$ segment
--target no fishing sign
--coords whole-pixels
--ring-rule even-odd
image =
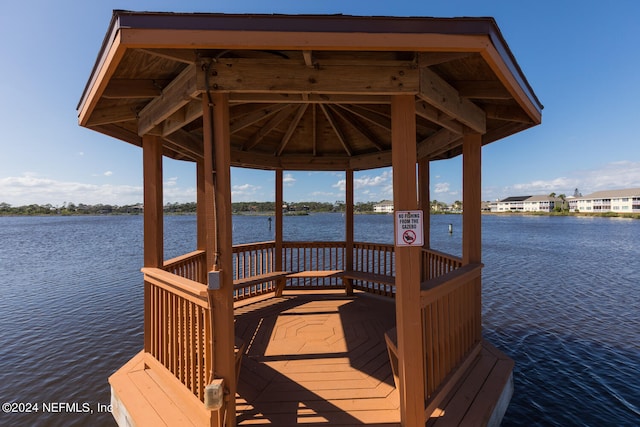
[[[423,246],[423,213],[420,209],[413,211],[396,211],[395,216],[396,222],[395,227],[396,231],[395,240],[395,246]]]

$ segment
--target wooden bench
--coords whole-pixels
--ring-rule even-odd
[[[385,332],[384,336],[386,343],[393,375],[396,388],[400,387],[399,386],[399,373],[397,339],[397,331],[395,327]]]
[[[465,369],[461,376],[446,387],[449,391],[442,401],[436,407],[432,404],[426,406],[425,411],[428,427],[457,427],[461,425],[471,425],[494,426],[499,424],[506,411],[513,392],[513,382],[512,371],[515,363],[507,356],[487,342],[483,340],[480,346],[479,353]],[[399,373],[397,339],[397,333],[396,328],[392,328],[384,334],[396,387],[399,388]]]
[[[276,281],[276,285],[275,296],[282,296],[286,281],[288,279],[327,278],[335,278],[339,277],[345,279],[345,286],[347,294],[350,295],[354,292],[350,280],[356,280],[379,283],[394,286],[395,284],[395,277],[386,275],[364,272],[348,270],[307,270],[298,272],[282,271],[275,271],[233,280],[234,290],[236,290],[272,281]]]
[[[286,277],[291,273],[287,271],[274,271],[272,272],[256,275],[234,280],[233,282],[234,290],[236,290],[272,281],[276,281],[276,296],[281,296],[284,288],[285,282]]]
[[[352,294],[353,292],[352,280],[357,280],[367,282],[371,282],[378,283],[386,285],[395,286],[395,277],[381,274],[357,271],[348,270],[343,273],[343,277],[345,280],[345,285],[348,295]]]

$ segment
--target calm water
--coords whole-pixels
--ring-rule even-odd
[[[528,217],[484,216],[483,221],[483,258],[485,263],[483,296],[485,337],[516,360],[515,393],[503,426],[640,426],[640,221],[598,218]],[[37,414],[0,413],[0,426],[24,426],[116,425],[108,413],[101,412],[111,396],[106,378],[142,348],[142,292],[140,268],[142,264],[142,217],[97,217],[0,218],[0,402],[39,403]],[[320,214],[303,217],[285,217],[285,240],[344,240],[341,214]],[[166,218],[166,259],[187,252],[195,248],[195,219],[192,215]],[[436,216],[432,218],[432,247],[458,256],[461,252],[461,216]],[[356,241],[392,242],[392,216],[357,216],[356,221]],[[274,237],[265,217],[234,217],[234,243],[269,240]],[[453,224],[454,234],[448,234],[448,223]],[[67,408],[87,413],[67,413]]]

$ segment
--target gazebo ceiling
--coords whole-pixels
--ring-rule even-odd
[[[162,136],[165,156],[197,162],[203,155],[203,102],[213,91],[229,93],[232,165],[268,169],[354,170],[388,166],[391,162],[391,95],[411,95],[415,97],[418,158],[443,159],[460,155],[464,132],[481,132],[484,145],[541,123],[542,108],[491,18],[464,18],[458,19],[325,16],[244,15],[146,13],[115,11],[108,33],[78,107],[79,122],[83,126],[139,146],[145,133]]]

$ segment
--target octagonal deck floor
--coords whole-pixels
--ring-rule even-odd
[[[275,426],[320,425],[359,425],[400,426],[399,399],[394,383],[384,337],[385,332],[395,326],[395,306],[393,300],[361,293],[348,297],[342,292],[287,293],[281,298],[271,297],[238,304],[236,308],[236,335],[244,340],[246,347],[241,367],[237,401],[237,425],[271,425]]]

